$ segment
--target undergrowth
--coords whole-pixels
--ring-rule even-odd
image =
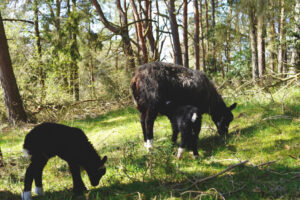
[[[133,107],[118,109],[98,115],[85,115],[85,117],[62,120],[61,123],[83,129],[101,156],[108,155],[107,174],[102,178],[99,187],[90,186],[87,174],[82,172],[83,179],[89,191],[81,196],[74,196],[72,192],[72,182],[67,163],[58,158],[51,159],[44,170],[43,183],[46,194],[42,197],[34,197],[34,199],[138,199],[296,199],[300,198],[300,91],[298,86],[286,88],[282,87],[266,91],[260,87],[238,92],[229,88],[222,90],[225,101],[228,105],[233,102],[237,102],[238,106],[234,111],[235,118],[231,125],[226,143],[222,142],[216,131],[215,127],[209,116],[204,115],[203,123],[198,143],[198,148],[200,156],[199,160],[194,160],[192,154],[185,152],[183,159],[179,161],[175,155],[177,148],[171,145],[171,127],[166,117],[159,116],[155,123],[154,130],[155,134],[154,149],[148,154],[143,145],[142,133],[137,110]],[[26,124],[19,127],[1,126],[0,145],[3,155],[4,166],[0,166],[0,200],[8,200],[19,199],[22,191],[25,171],[29,162],[22,157],[22,147],[24,136],[34,125]],[[195,184],[200,179],[217,174],[230,166],[247,160],[248,162],[210,180],[201,183]]]

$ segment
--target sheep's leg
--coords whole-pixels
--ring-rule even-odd
[[[74,193],[81,194],[82,192],[87,190],[82,180],[80,172],[80,168],[79,165],[72,163],[68,162],[72,176],[73,182],[73,189]]]
[[[158,114],[157,112],[156,112],[152,109],[148,109],[146,113],[145,124],[146,128],[147,140],[147,144],[146,149],[147,147],[148,151],[153,147],[153,130],[154,122]]]
[[[147,147],[147,138],[145,124],[145,115],[146,117],[145,112],[140,112],[140,121],[142,128],[144,139],[144,146]]]
[[[35,185],[36,185],[35,189],[35,193],[38,195],[43,195],[44,193],[42,185],[42,173],[44,168],[47,163],[48,159],[44,158],[43,157],[37,165],[34,180],[35,178]]]
[[[34,156],[32,156],[30,165],[29,166],[26,171],[25,175],[24,186],[24,190],[22,194],[22,200],[31,200],[31,193],[32,183],[35,176],[36,171],[39,164],[39,159],[38,159]]]
[[[179,131],[178,132],[178,127],[177,122],[170,119],[173,133],[172,134],[172,141],[175,146],[177,139]]]

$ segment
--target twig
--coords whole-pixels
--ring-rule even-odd
[[[263,166],[272,164],[278,161],[279,160],[273,160],[275,161],[271,161],[257,165],[253,166],[256,167],[262,167]]]
[[[233,165],[222,171],[214,175],[207,177],[204,178],[196,181],[188,188],[190,188],[199,183],[201,183],[212,179],[218,177],[218,176],[223,174],[228,171],[229,171],[234,168],[238,166],[243,165],[249,161],[247,160],[242,162],[241,162],[237,164]]]

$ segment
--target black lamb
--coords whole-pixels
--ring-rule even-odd
[[[180,160],[181,159],[185,148],[187,147],[191,149],[193,152],[194,158],[198,158],[199,156],[197,149],[197,143],[200,130],[201,126],[201,122],[202,118],[197,107],[190,105],[186,105],[177,107],[173,105],[171,107],[170,104],[166,106],[168,110],[164,114],[168,117],[171,122],[172,127],[173,131],[172,140],[173,143],[176,143],[177,138],[179,131],[181,134],[181,140],[178,151],[177,156]]]
[[[25,177],[24,188],[22,195],[23,200],[31,200],[31,190],[33,179],[35,180],[35,186],[36,184],[35,192],[39,195],[43,195],[42,180],[42,172],[47,162],[51,157],[58,156],[68,163],[73,179],[73,189],[74,193],[81,193],[86,190],[86,188],[82,180],[80,172],[80,167],[86,170],[92,186],[97,186],[101,178],[106,172],[106,168],[104,164],[107,160],[106,155],[102,160],[82,130],[64,125],[53,123],[43,123],[33,128],[26,136],[24,142],[23,149],[25,156],[30,157],[31,162],[26,171]]]
[[[210,115],[216,126],[220,135],[221,135],[225,138],[228,132],[229,125],[233,118],[232,109],[236,108],[236,103],[232,104],[231,106],[227,107],[222,98],[218,93],[214,85],[204,73],[197,70],[194,70],[173,64],[160,62],[153,62],[142,65],[136,70],[134,75],[131,80],[131,88],[134,99],[140,114],[140,120],[144,137],[145,145],[148,149],[152,147],[153,139],[153,127],[155,119],[159,113],[163,114],[166,109],[165,102],[171,101],[177,105],[191,105],[197,107],[200,115],[206,113]]]

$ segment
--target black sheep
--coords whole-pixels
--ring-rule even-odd
[[[172,127],[173,131],[172,142],[176,143],[177,138],[179,131],[181,134],[181,140],[178,151],[177,156],[180,160],[181,159],[185,148],[188,147],[193,151],[194,158],[198,158],[199,155],[197,149],[197,143],[200,130],[201,126],[201,120],[202,118],[197,107],[189,105],[181,106],[179,107],[167,105],[168,112],[167,110],[165,114],[168,117],[171,122]]]
[[[104,156],[102,160],[82,130],[64,125],[53,123],[43,123],[33,128],[26,136],[24,142],[23,149],[25,156],[30,157],[31,162],[26,171],[24,185],[24,190],[22,194],[22,199],[27,200],[31,199],[31,190],[33,179],[35,180],[35,186],[36,184],[35,192],[39,195],[43,194],[42,183],[42,172],[47,162],[51,157],[58,156],[68,163],[73,179],[73,191],[76,193],[81,193],[86,190],[86,188],[82,180],[80,172],[80,167],[86,170],[92,186],[97,186],[101,178],[106,172],[105,163],[108,157]]]
[[[183,66],[160,62],[152,62],[140,66],[136,71],[131,81],[131,88],[134,99],[140,114],[140,119],[143,132],[145,145],[148,149],[152,147],[153,139],[153,125],[158,113],[164,114],[166,107],[165,102],[171,101],[177,105],[192,105],[198,108],[199,114],[208,113],[211,117],[217,127],[219,134],[225,136],[227,135],[230,122],[234,119],[231,110],[236,107],[236,103],[235,103],[229,107],[226,106],[222,98],[218,93],[214,85],[203,72],[182,67]]]

